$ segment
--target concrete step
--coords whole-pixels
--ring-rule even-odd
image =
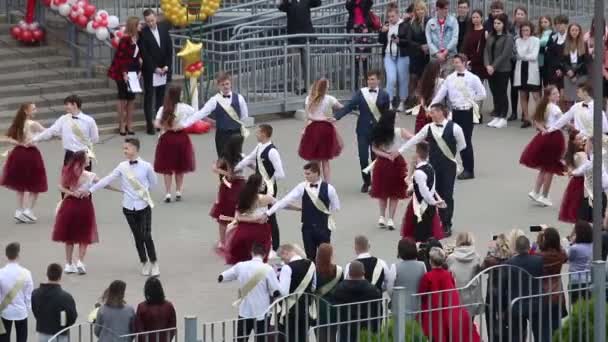
[[[63,102],[66,97],[74,93],[75,92],[61,92],[42,95],[16,96],[14,97],[0,98],[0,110],[11,110],[16,108],[23,103],[36,103],[37,106],[42,108],[49,107],[56,107],[63,106]],[[94,88],[96,89],[80,90],[75,93],[82,98],[83,103],[96,102],[103,102],[110,101],[115,104],[116,95],[116,91],[110,88]]]
[[[108,113],[112,112],[115,113],[116,109],[116,102],[113,98],[106,101],[94,102],[83,102],[83,111],[87,114],[96,115],[102,113]],[[62,103],[58,105],[45,107],[39,107],[35,115],[35,120],[49,120],[53,121],[66,112]],[[16,112],[17,107],[6,110],[7,109],[0,110],[0,125],[12,122],[14,116]],[[136,108],[141,108],[141,104],[136,104]]]
[[[0,60],[5,61],[9,61],[17,59],[26,58],[35,58],[41,56],[54,56],[58,55],[59,51],[57,47],[46,46],[34,47],[25,46],[23,47],[0,47]]]
[[[24,84],[5,86],[0,85],[0,98],[15,96],[44,96],[49,94],[70,92],[77,93],[78,91],[99,88],[107,88],[109,82],[105,79],[97,78],[83,78],[81,79],[57,80],[52,80],[44,83]]]
[[[7,73],[0,76],[0,84],[5,85],[9,85],[30,84],[46,82],[56,80],[68,80],[76,78],[82,78],[86,77],[86,72],[84,68],[57,68],[49,70],[25,71],[16,70],[14,73]]]
[[[5,61],[0,65],[0,75],[11,72],[15,70],[24,71],[30,71],[42,69],[45,70],[60,67],[69,67],[71,62],[71,58],[62,56],[41,56],[34,58],[18,58]]]
[[[96,122],[100,131],[100,134],[117,133],[118,131],[116,120],[117,115],[116,112],[107,111],[109,112],[97,113],[92,115]],[[134,123],[133,128],[139,128],[137,129],[145,128],[145,122],[144,115],[143,111],[136,111],[134,115]],[[43,119],[35,118],[40,123],[45,127],[48,127],[52,125],[60,115],[58,115],[55,117]],[[0,122],[0,131],[6,131],[10,126],[12,121],[5,122]]]

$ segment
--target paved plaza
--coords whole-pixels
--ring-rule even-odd
[[[212,133],[192,137],[197,159],[197,171],[186,176],[183,202],[167,204],[162,202],[164,191],[161,177],[153,195],[157,205],[153,211],[153,234],[159,256],[161,275],[167,297],[177,306],[179,327],[184,315],[196,315],[201,320],[220,320],[236,317],[236,309],[230,305],[236,296],[237,284],[217,284],[217,275],[227,267],[212,249],[217,238],[217,224],[207,215],[216,197],[218,179],[210,170],[215,158],[214,142]],[[535,207],[526,196],[532,185],[535,173],[518,165],[519,154],[535,132],[531,129],[522,130],[515,124],[508,128],[499,130],[477,125],[474,135],[476,159],[476,180],[456,182],[454,231],[470,231],[474,233],[478,251],[483,254],[493,235],[518,226],[528,232],[528,226],[542,223],[555,224],[562,234],[569,232],[570,227],[557,222],[557,213],[567,177],[558,177],[550,194],[554,204],[552,208]],[[127,301],[134,306],[143,300],[144,277],[140,275],[140,267],[130,231],[121,212],[121,195],[110,191],[98,191],[94,197],[100,242],[90,248],[86,261],[89,273],[85,276],[71,275],[63,277],[63,286],[75,297],[79,314],[79,322],[83,321],[106,286],[116,278],[127,282]],[[395,261],[399,231],[380,230],[376,226],[378,215],[377,202],[358,191],[361,184],[354,131],[356,116],[349,116],[336,124],[346,144],[342,155],[332,163],[333,183],[340,197],[342,209],[336,216],[338,230],[333,233],[332,241],[337,252],[336,262],[343,265],[353,258],[353,237],[358,234],[367,235],[371,241],[373,254],[391,263]],[[6,218],[0,229],[1,250],[10,240],[22,243],[22,264],[32,271],[36,285],[45,279],[46,266],[51,262],[64,263],[64,246],[51,241],[54,213],[59,196],[57,188],[63,154],[59,140],[39,145],[46,163],[50,192],[41,196],[36,212],[40,222],[32,225],[14,223],[12,218],[15,205],[14,193],[3,189],[0,196],[0,217]],[[283,119],[271,122],[275,131],[273,139],[282,156],[287,178],[279,183],[279,194],[283,195],[301,181],[303,161],[296,155],[304,123],[295,119]],[[98,161],[93,170],[100,176],[104,176],[122,160],[122,136],[106,135],[96,149]],[[283,211],[278,214],[282,242],[301,243],[299,212]],[[157,138],[144,135],[142,139],[142,157],[152,162]],[[398,125],[413,130],[414,118],[399,116]],[[252,134],[245,142],[244,152],[248,153],[255,145],[255,138]],[[400,225],[407,201],[399,204],[396,220]],[[34,322],[30,320],[33,333]]]

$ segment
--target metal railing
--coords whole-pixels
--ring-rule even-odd
[[[118,342],[134,341],[137,342],[179,342],[179,336],[177,328],[172,328],[141,332],[122,335],[119,336],[110,330],[100,325],[94,323],[84,322],[67,327],[51,337],[47,342],[92,342],[97,340],[96,330],[103,332],[106,341],[110,340]]]

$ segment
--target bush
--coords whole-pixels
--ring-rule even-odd
[[[390,319],[387,324],[383,326],[381,330],[377,334],[370,333],[363,329],[359,335],[359,342],[394,342],[393,335],[394,323],[393,319]],[[402,342],[429,342],[418,322],[414,320],[407,320],[405,326],[405,340]]]
[[[553,342],[568,341],[572,340],[581,341],[594,341],[594,304],[593,300],[580,300],[572,306],[572,311],[565,321],[564,321],[559,329],[553,334]],[[605,331],[608,336],[608,314],[607,317]]]

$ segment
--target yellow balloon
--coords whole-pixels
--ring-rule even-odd
[[[196,71],[192,73],[192,77],[195,78],[199,78],[201,75],[201,71]]]
[[[191,78],[193,75],[191,72],[187,71],[184,72],[184,77],[187,78]]]

